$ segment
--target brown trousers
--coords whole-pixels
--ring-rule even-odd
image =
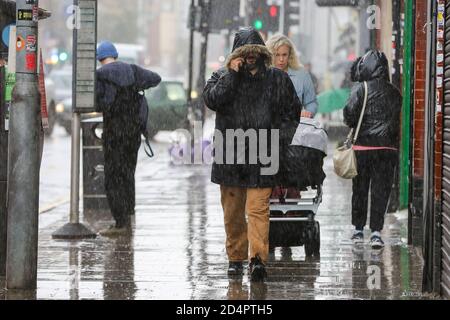
[[[269,211],[269,202],[272,191],[272,188],[262,189],[251,189],[221,186],[221,200],[224,213],[224,219],[226,235],[226,251],[230,262],[241,262],[259,255],[263,262],[267,263],[269,252]],[[246,212],[248,216],[248,224],[246,218]],[[248,251],[250,247],[250,257]]]

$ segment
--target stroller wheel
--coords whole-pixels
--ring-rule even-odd
[[[307,257],[309,257],[316,256],[316,257],[320,256],[320,226],[319,222],[316,221],[312,227],[310,227],[306,230],[305,249],[305,253]]]
[[[305,254],[308,258],[309,257],[313,256],[314,252],[314,229],[310,227],[309,226],[305,232],[305,242],[304,246],[305,250]]]
[[[313,248],[313,255],[316,256],[320,256],[320,225],[318,221],[316,221],[314,225],[314,229]]]

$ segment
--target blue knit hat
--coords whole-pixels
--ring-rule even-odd
[[[105,42],[100,43],[97,49],[97,61],[101,61],[107,58],[112,58],[117,59],[119,55],[116,48],[112,43],[108,41],[103,41]]]

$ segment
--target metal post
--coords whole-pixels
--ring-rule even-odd
[[[202,12],[201,25],[202,34],[201,45],[200,66],[198,79],[197,84],[197,91],[200,95],[202,93],[206,83],[205,79],[206,75],[207,51],[208,47],[209,27],[209,19],[211,3],[210,0],[201,0],[201,8]],[[204,115],[203,104],[201,99],[199,99],[199,103],[197,107],[196,119],[204,121]]]
[[[190,24],[189,22],[190,28],[190,33],[189,54],[189,74],[187,94],[188,105],[190,106],[192,101],[193,76],[193,60],[194,44],[195,22],[195,0],[191,0],[190,11],[189,16]]]
[[[17,25],[16,86],[14,87],[10,126],[8,165],[9,176],[8,199],[7,238],[7,252],[6,283],[8,289],[35,289],[37,284],[38,221],[39,199],[39,182],[40,152],[39,148],[40,136],[40,104],[37,73],[38,21],[38,0],[36,0],[30,5],[27,0],[17,0]]]
[[[7,231],[7,208],[6,204],[7,192],[7,164],[8,142],[8,134],[6,131],[4,126],[6,117],[4,89],[6,84],[5,73],[5,68],[0,66],[0,277],[6,276],[6,253]]]
[[[71,167],[71,190],[70,213],[70,222],[60,228],[52,234],[52,238],[57,239],[71,240],[78,239],[97,238],[95,233],[79,222],[79,202],[80,172],[80,137],[81,117],[80,113],[75,111],[72,118],[72,144]],[[76,88],[79,76],[78,71],[78,60],[79,56],[78,49],[78,43],[82,37],[92,31],[87,28],[81,29],[74,28],[73,37],[73,85],[72,92],[73,110],[80,106],[78,105]],[[90,17],[80,22],[82,25],[86,21],[90,22],[94,14],[94,23],[95,27],[94,33],[96,33],[97,2],[95,3],[93,13],[89,9],[93,4],[88,1],[74,0],[74,6],[82,8],[84,10],[87,6]],[[88,61],[95,65],[95,53]],[[83,47],[87,48],[87,42],[86,40]],[[91,43],[94,47],[96,43]],[[92,41],[96,42],[96,38]],[[95,52],[95,49],[90,50]]]
[[[70,213],[70,224],[79,224],[79,202],[80,194],[79,190],[80,184],[80,143],[80,113],[73,113],[72,124],[72,134],[71,167],[71,190]]]

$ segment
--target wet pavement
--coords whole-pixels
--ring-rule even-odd
[[[41,203],[37,290],[32,292],[4,290],[5,280],[0,278],[0,299],[113,299],[117,300],[142,299],[194,300],[205,299],[229,300],[268,299],[278,300],[327,299],[427,299],[421,293],[422,263],[417,251],[407,245],[407,212],[388,214],[383,235],[387,246],[381,251],[372,251],[368,245],[368,232],[364,246],[355,248],[350,239],[352,232],[350,211],[351,183],[337,178],[332,171],[332,158],[328,156],[325,165],[327,176],[324,187],[324,197],[316,219],[321,223],[321,256],[316,258],[305,258],[304,247],[278,248],[272,253],[268,267],[268,281],[263,284],[251,284],[247,274],[240,278],[229,278],[226,273],[228,263],[224,245],[225,239],[219,187],[209,182],[210,170],[208,166],[173,166],[169,165],[168,144],[154,143],[157,156],[150,161],[141,151],[137,172],[137,207],[132,236],[113,239],[103,238],[74,242],[52,240],[51,234],[69,220],[68,198],[70,175],[70,139],[61,134],[46,144],[41,181]],[[98,230],[112,223],[111,216],[102,215],[84,217],[84,221],[93,229]]]

